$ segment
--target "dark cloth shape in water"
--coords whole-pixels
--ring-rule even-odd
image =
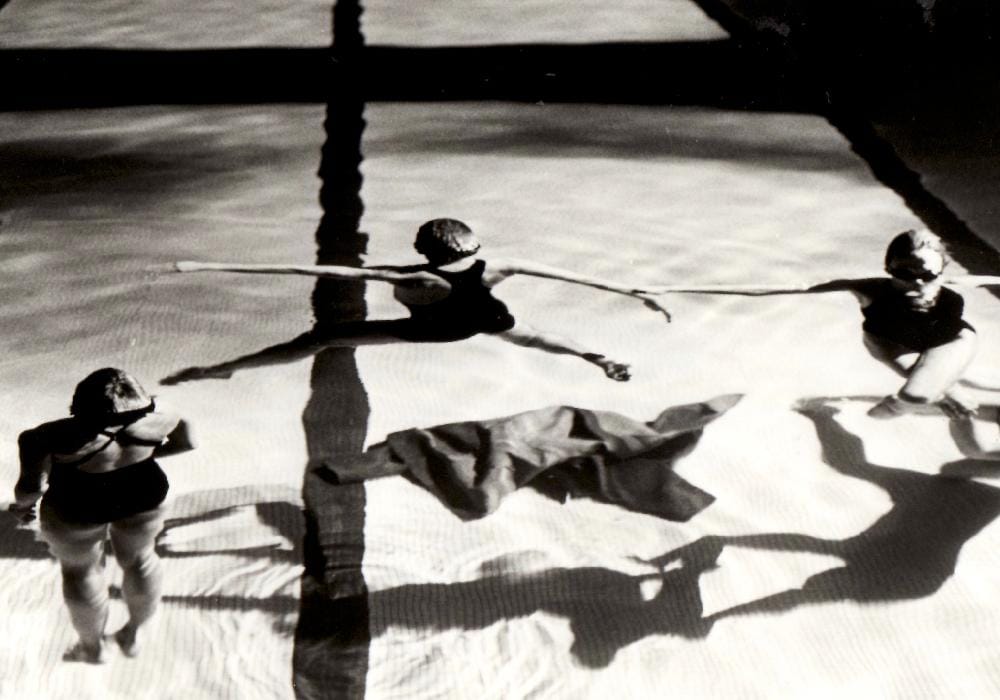
[[[587,497],[676,521],[686,521],[715,501],[713,496],[687,482],[672,470],[677,460],[695,448],[705,426],[739,402],[740,395],[723,395],[707,401],[668,408],[648,424],[614,413],[558,405],[495,419],[447,424],[425,429],[414,428],[392,434],[360,456],[329,460],[322,466],[341,483],[405,473],[440,498],[444,504],[464,518],[478,518],[495,511],[509,494],[529,483],[545,486],[555,483],[575,497]]]

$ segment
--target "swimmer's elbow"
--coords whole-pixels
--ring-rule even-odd
[[[44,452],[44,446],[45,440],[39,433],[37,427],[20,433],[17,440],[19,450],[22,456],[30,455],[35,456]]]
[[[842,291],[856,291],[856,285],[852,284],[850,280],[833,280],[816,284],[804,285],[794,290],[790,290],[790,293],[820,293]]]
[[[503,277],[507,277],[518,274],[539,275],[549,271],[544,269],[537,264],[525,260],[509,258],[503,258],[499,259],[490,259],[487,263],[487,272],[496,275]]]
[[[174,429],[164,438],[163,442],[156,450],[157,455],[164,456],[177,454],[190,451],[194,449],[198,446],[190,425],[185,419],[179,419]]]

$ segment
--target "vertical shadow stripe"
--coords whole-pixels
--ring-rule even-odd
[[[368,667],[370,632],[367,588],[363,577],[365,490],[363,483],[334,484],[309,466],[350,458],[363,452],[370,406],[357,366],[354,348],[336,348],[323,350],[315,357],[311,377],[311,395],[303,416],[309,459],[303,484],[306,519],[301,607],[293,655],[293,682],[297,699],[364,698]],[[340,73],[335,94],[330,94],[325,125],[326,135],[320,165],[322,218],[316,235],[318,264],[360,266],[368,238],[359,230],[363,207],[361,196],[361,143],[364,127],[364,106],[352,65],[363,44],[359,0],[341,0],[334,6],[334,66]],[[364,285],[320,278],[312,296],[316,324],[365,319]]]

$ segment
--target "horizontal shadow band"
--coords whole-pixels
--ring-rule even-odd
[[[333,90],[349,84],[358,89],[363,99],[374,101],[424,101],[487,100],[700,105],[749,110],[814,111],[814,101],[798,87],[779,62],[773,62],[733,41],[551,45],[545,44],[423,48],[379,46],[361,48],[337,58],[333,48],[259,48],[180,50],[65,49],[0,49],[0,73],[6,77],[0,108],[9,110],[154,104],[326,103]]]

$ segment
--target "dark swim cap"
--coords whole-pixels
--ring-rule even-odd
[[[135,378],[122,370],[114,368],[103,368],[92,373],[79,383],[75,390],[69,412],[76,417],[105,422],[110,425],[116,424],[114,420],[152,411],[154,407],[153,400]]]
[[[888,271],[892,268],[894,262],[911,257],[917,251],[923,249],[929,249],[939,253],[943,259],[947,259],[947,253],[941,240],[934,234],[925,230],[918,231],[910,229],[899,234],[890,242],[885,255],[885,266]]]
[[[415,250],[433,263],[444,264],[475,254],[480,248],[480,243],[470,228],[462,222],[454,219],[442,218],[428,221],[419,227],[414,244]]]

